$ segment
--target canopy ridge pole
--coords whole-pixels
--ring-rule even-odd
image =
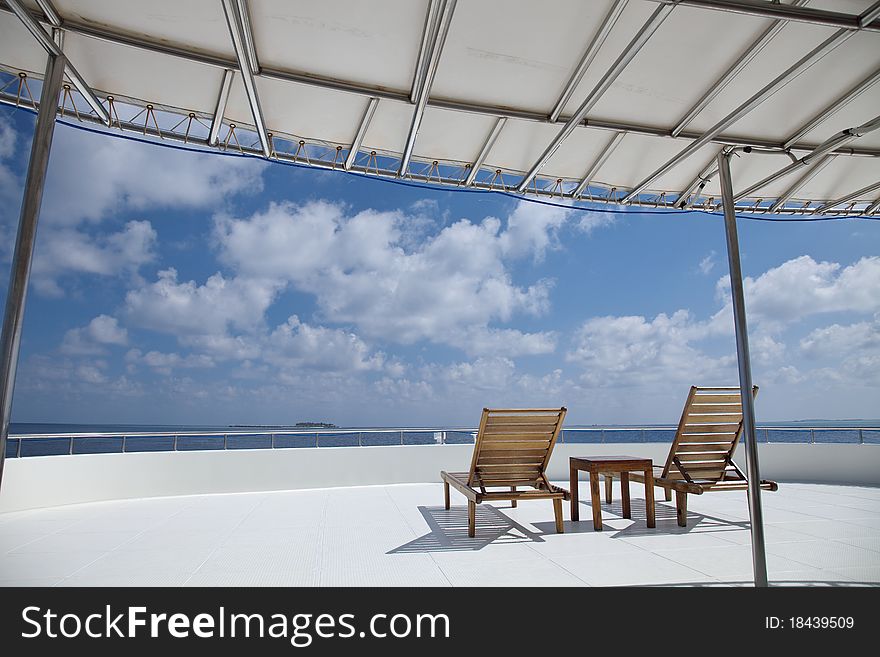
[[[735,196],[735,201],[748,197],[765,186],[797,170],[814,162],[824,156],[854,140],[880,128],[880,114],[871,120],[859,126],[845,129],[825,141],[809,153],[752,185]]]
[[[64,55],[60,47],[22,4],[19,0],[6,0],[7,6],[12,10],[43,48],[51,55],[62,58],[65,63],[67,75],[73,84],[86,100],[104,124],[110,126],[110,117],[95,94],[79,73]]]
[[[822,123],[829,119],[840,110],[870,88],[880,80],[880,69],[878,69],[841,96],[835,100],[804,124],[789,137],[783,144],[783,149],[788,149],[811,131]]]
[[[236,0],[236,1],[245,51],[250,69],[254,75],[258,75],[261,70],[255,47],[255,40],[254,40],[248,3],[248,0]]]
[[[230,69],[224,69],[223,76],[218,94],[213,117],[209,133],[208,142],[211,145],[217,145],[220,130],[228,101],[232,83],[234,78],[234,71]]]
[[[853,36],[854,32],[841,28],[779,75],[677,154],[635,186],[623,199],[622,203],[629,203],[658,178],[692,155],[724,130],[746,115],[777,91],[831,51]]]
[[[830,201],[814,209],[811,214],[821,214],[839,205],[858,198],[863,195],[868,194],[880,188],[880,181],[878,181],[835,200]]]
[[[778,212],[792,196],[793,196],[827,166],[832,162],[835,156],[827,154],[810,166],[809,166],[802,176],[801,176],[785,190],[769,208],[770,213]]]
[[[773,2],[757,2],[753,0],[653,0],[662,3],[676,2],[681,5],[711,10],[716,10],[755,16],[780,19],[846,29],[852,31],[879,31],[880,27],[875,21],[880,10],[875,5],[859,15]]]
[[[780,19],[773,22],[718,79],[685,114],[671,132],[671,137],[677,137],[728,84],[775,38],[788,23],[787,21]],[[789,6],[804,6],[808,0],[794,0]]]
[[[618,57],[614,64],[607,70],[601,79],[558,133],[525,175],[517,187],[517,191],[521,193],[528,189],[529,184],[578,125],[583,121],[587,114],[596,104],[656,31],[671,12],[675,5],[667,5],[663,4],[656,8]]]
[[[371,123],[373,117],[379,103],[379,97],[372,97],[370,99],[346,158],[344,165],[345,170],[350,170],[354,164],[360,148]]]
[[[245,27],[242,23],[242,15],[247,9],[241,5],[242,0],[222,0],[223,7],[247,98],[254,121],[255,130],[260,140],[263,154],[266,158],[271,157],[271,148],[268,140],[267,131],[256,85],[255,76],[260,71],[254,69],[248,53],[248,43],[253,43],[253,35],[245,33]]]
[[[859,24],[860,28],[865,28],[876,20],[880,15],[880,1],[876,2],[862,13],[859,18]]]
[[[66,60],[65,55],[55,55],[50,52],[45,73],[24,188],[19,221],[0,340],[0,484],[2,479],[10,421],[28,284],[31,270],[38,221],[40,212]]]
[[[464,184],[468,187],[473,185],[484,162],[501,133],[507,121],[507,117],[500,117],[497,120],[481,149],[477,157],[473,163]]]
[[[595,177],[600,169],[618,146],[626,133],[622,132],[615,132],[590,166],[582,179],[572,193],[573,198],[581,197],[583,192],[589,185]]]
[[[729,266],[731,293],[737,352],[742,410],[742,422],[748,477],[748,496],[750,516],[751,542],[755,587],[768,586],[758,455],[756,439],[754,399],[750,359],[746,313],[733,192],[730,171],[730,153],[722,152],[717,157],[722,193],[722,199]]]
[[[606,15],[579,62],[577,67],[569,79],[549,116],[549,121],[554,123],[558,120],[562,111],[607,39],[627,5],[629,0],[616,0]]]
[[[62,19],[52,4],[50,0],[35,0],[37,5],[39,6],[47,20],[53,27],[61,27],[62,23]]]
[[[870,215],[876,211],[880,206],[880,198],[877,198],[865,209],[864,214],[866,215]]]
[[[427,57],[424,73],[419,83],[409,131],[398,171],[398,178],[406,176],[415,143],[442,53],[443,48],[449,31],[457,0],[439,0],[439,16],[436,30],[432,32],[432,39],[430,43],[430,53]]]
[[[427,10],[425,20],[419,52],[413,77],[409,99],[410,103],[416,103],[418,99],[418,92],[423,83],[427,62],[430,58],[430,54],[431,44],[434,42],[439,24],[438,20],[441,14],[439,10],[441,6],[440,0],[430,0]]]

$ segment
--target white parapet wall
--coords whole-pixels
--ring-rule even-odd
[[[0,497],[0,512],[116,499],[387,484],[439,482],[439,470],[467,471],[474,446],[470,445],[428,446],[358,447],[137,453],[33,457],[7,460]],[[761,444],[760,449],[761,477],[782,482],[804,482],[880,486],[880,445],[849,445]],[[655,443],[627,444],[559,444],[555,450],[548,473],[553,480],[568,481],[568,457],[618,454],[648,457],[661,466],[668,452],[668,444]],[[738,463],[744,468],[744,455],[739,453]]]

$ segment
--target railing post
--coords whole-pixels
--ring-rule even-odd
[[[16,458],[21,458],[21,451],[23,439],[19,436],[16,451]]]
[[[122,453],[126,453],[126,437],[124,434],[122,437]]]
[[[69,455],[72,455],[74,452],[74,437],[71,435],[69,438]]]
[[[270,441],[271,449],[275,449],[276,448],[275,435],[276,434],[272,433],[270,435]]]
[[[447,440],[447,433],[446,431],[442,431],[441,434],[441,444],[445,445]]]
[[[815,444],[815,437],[814,430],[812,427],[810,430],[810,444]]]
[[[173,437],[173,451],[178,451],[178,436],[175,434]]]
[[[858,431],[859,437],[859,444],[864,444],[863,430],[860,427]]]
[[[359,432],[358,435],[358,446],[361,447],[362,445],[362,432]]]
[[[605,443],[605,431],[606,430],[602,429],[600,431],[600,443],[603,444]]]
[[[400,433],[400,445],[403,446],[404,444],[403,432],[402,430],[398,433]]]
[[[315,434],[315,446],[316,448],[319,447],[319,434],[317,431]]]
[[[225,434],[225,432],[223,437],[224,439],[223,446],[224,450],[228,450],[228,434]]]

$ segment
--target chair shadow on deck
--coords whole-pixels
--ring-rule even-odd
[[[631,501],[631,524],[621,530],[606,525],[605,531],[612,538],[623,538],[644,535],[702,533],[748,530],[750,526],[748,521],[740,521],[721,518],[688,510],[688,527],[678,527],[675,506],[659,501],[655,503],[656,528],[647,528],[646,519],[645,500],[633,497]],[[574,522],[569,520],[565,522],[565,533],[593,533],[592,508],[589,499],[578,501],[581,506],[580,521]],[[603,523],[623,519],[623,509],[621,500],[615,500],[609,504],[603,501],[601,505],[603,516]],[[542,532],[552,532],[555,526],[553,522],[539,522],[532,524]]]
[[[418,507],[431,531],[427,534],[391,550],[387,554],[448,551],[477,551],[491,544],[504,544],[530,542],[543,542],[541,535],[518,523],[507,516],[498,509],[488,504],[481,504],[476,507],[476,536],[472,538],[468,537],[467,506],[454,506],[447,511],[443,506]],[[551,522],[548,532],[555,533],[555,524]]]

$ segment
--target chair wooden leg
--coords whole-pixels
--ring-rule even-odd
[[[665,501],[669,502],[672,501],[672,490],[669,488],[664,488],[664,491]]]
[[[445,509],[448,510],[450,509],[450,488],[449,483],[444,481],[444,495]]]
[[[599,474],[595,472],[590,472],[590,479],[591,501],[593,521],[595,531],[602,531],[602,521],[600,503],[599,480]]]
[[[468,501],[468,535],[471,539],[475,537],[475,525],[476,503],[472,501]]]
[[[513,508],[517,508],[517,500],[511,500],[511,507]],[[510,488],[511,492],[516,492],[517,488],[516,486],[511,486]]]
[[[682,527],[687,527],[687,492],[676,491],[676,497],[677,517],[678,525]]]
[[[613,476],[609,474],[604,475],[606,503],[611,505],[612,501],[612,492]]]
[[[552,500],[553,504],[555,519],[557,533],[564,533],[563,515],[562,506],[562,499],[558,498],[555,498]]]

